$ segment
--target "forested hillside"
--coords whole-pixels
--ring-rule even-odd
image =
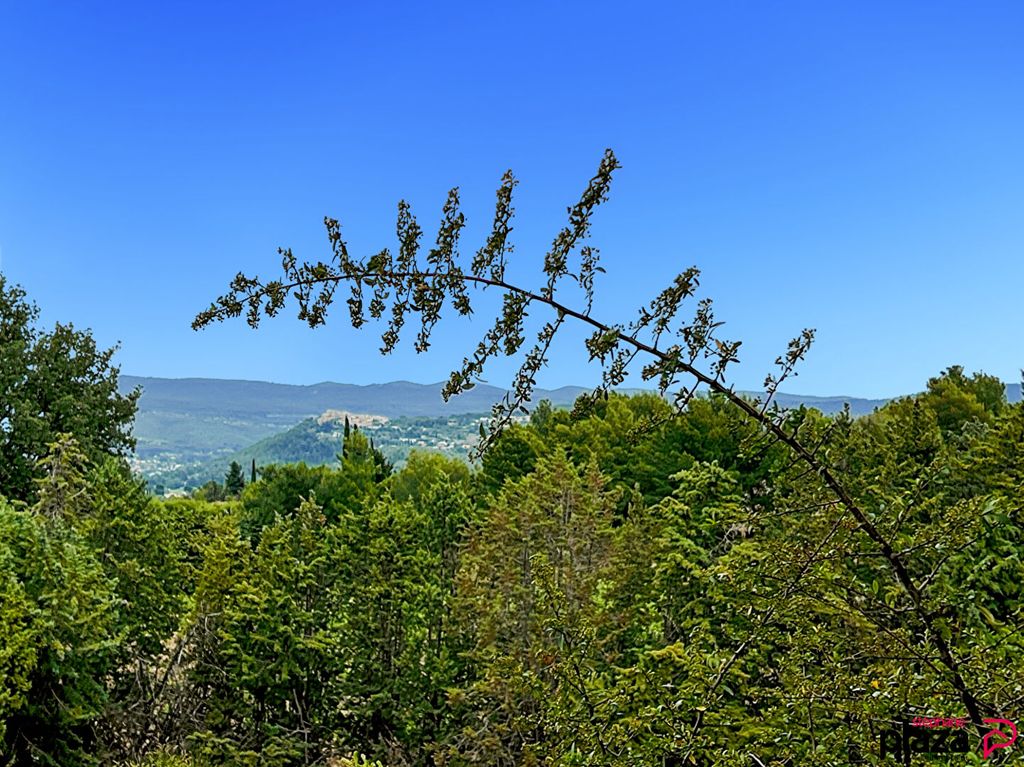
[[[429,385],[401,382],[364,386],[326,382],[307,387],[263,382],[208,379],[168,379],[125,375],[118,380],[121,393],[140,392],[133,436],[136,440],[136,468],[146,476],[169,488],[183,487],[191,477],[204,482],[209,474],[208,466],[224,466],[236,457],[237,451],[260,452],[254,445],[297,426],[300,421],[334,410],[396,418],[431,420],[487,412],[506,393],[498,387],[483,385],[447,403],[440,396],[441,384]],[[547,399],[557,405],[570,406],[583,389],[577,386],[553,390],[538,390],[536,400]]]
[[[268,464],[303,462],[313,466],[334,463],[342,450],[346,414],[330,411],[318,417],[305,419],[291,428],[233,452],[218,451],[214,457],[186,462],[179,460],[168,461],[160,458],[136,459],[133,465],[148,481],[151,488],[156,494],[179,493],[193,490],[212,480],[222,480],[227,467],[233,462],[248,466],[254,461],[260,468]],[[438,417],[400,417],[391,419],[363,414],[349,414],[354,421],[364,421],[363,432],[393,464],[403,464],[413,449],[427,449],[467,461],[479,437],[479,426],[487,417],[479,414],[456,414]]]

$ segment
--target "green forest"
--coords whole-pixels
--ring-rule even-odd
[[[156,498],[128,468],[136,394],[118,394],[113,353],[70,325],[44,330],[23,291],[0,282],[0,765],[256,766],[827,765],[895,763],[879,754],[881,731],[895,722],[917,715],[1020,720],[1024,698],[1024,526],[1024,403],[1007,404],[1000,380],[953,366],[924,383],[924,391],[858,418],[802,408],[779,413],[777,422],[831,472],[812,471],[790,445],[721,393],[691,398],[680,408],[661,394],[604,394],[569,412],[543,403],[496,435],[475,463],[419,450],[397,471],[357,428],[347,433],[340,458],[328,466],[282,465],[233,467],[226,501]],[[977,728],[968,755],[920,757],[944,764],[982,764]],[[836,476],[867,522],[852,517],[828,478]],[[997,764],[1020,755],[1006,748],[987,760]]]

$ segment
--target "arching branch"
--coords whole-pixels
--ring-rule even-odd
[[[451,375],[442,392],[445,401],[480,382],[487,362],[494,357],[518,355],[526,340],[525,321],[531,304],[549,307],[555,317],[542,327],[533,346],[525,354],[508,396],[494,407],[490,429],[479,449],[485,449],[517,412],[525,411],[556,333],[568,317],[594,329],[586,343],[591,359],[601,362],[604,376],[595,397],[622,383],[634,358],[646,354],[642,379],[657,382],[658,391],[682,407],[701,386],[724,397],[775,440],[781,442],[822,481],[863,533],[874,543],[913,605],[914,613],[947,670],[951,684],[976,724],[982,723],[983,707],[965,682],[959,664],[904,561],[818,453],[804,444],[768,406],[782,381],[789,377],[810,348],[814,331],[804,330],[777,361],[781,374],[767,377],[765,403],[751,402],[726,385],[727,367],[738,360],[739,341],[720,339],[711,301],[701,299],[688,322],[677,321],[682,306],[698,289],[700,273],[695,267],[683,271],[626,326],[602,322],[592,316],[595,276],[601,272],[598,250],[586,244],[594,211],[607,199],[613,173],[620,165],[609,149],[577,203],[568,209],[568,222],[556,236],[543,262],[543,283],[534,290],[510,283],[505,276],[513,211],[511,195],[518,181],[507,171],[497,192],[492,231],[465,271],[461,266],[457,243],[466,219],[460,211],[458,189],[449,192],[435,242],[421,265],[419,249],[422,232],[407,203],[400,202],[396,229],[400,248],[396,260],[387,248],[364,260],[354,260],[349,254],[337,219],[324,218],[333,257],[330,262],[300,263],[289,249],[281,249],[283,276],[268,282],[239,273],[227,292],[193,320],[194,329],[245,314],[249,325],[257,327],[262,316],[276,316],[291,293],[298,303],[298,317],[314,328],[324,323],[338,285],[348,285],[350,324],[359,329],[368,319],[379,320],[390,311],[380,350],[386,355],[395,349],[409,315],[420,317],[415,346],[418,353],[429,349],[431,334],[447,301],[460,316],[472,315],[472,288],[501,290],[503,308],[474,350]],[[558,293],[567,284],[581,290],[583,309],[574,309]]]

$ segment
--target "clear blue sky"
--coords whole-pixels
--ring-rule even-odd
[[[253,334],[241,322],[194,334],[188,323],[238,270],[274,273],[277,245],[292,245],[300,256],[324,257],[323,215],[338,216],[356,253],[393,245],[395,203],[404,196],[432,229],[448,186],[461,185],[470,225],[464,250],[471,253],[489,219],[495,185],[508,166],[520,177],[515,275],[534,280],[545,248],[608,146],[624,163],[594,232],[609,271],[599,288],[598,315],[622,322],[683,268],[697,263],[729,335],[745,340],[735,383],[756,388],[785,343],[804,326],[817,327],[820,339],[790,392],[882,396],[920,389],[928,376],[955,362],[1015,381],[1024,362],[1020,315],[1024,266],[1024,4],[1018,2],[815,2],[620,3],[4,3],[0,16],[0,269],[38,301],[45,322],[72,321],[108,345],[120,341],[122,371],[140,375],[234,377],[297,383],[440,380],[473,344],[481,325],[446,325],[429,355],[377,356],[377,337],[348,329],[340,306],[332,326],[313,332],[285,317]],[[552,386],[596,380],[574,338],[566,337],[541,384]],[[508,368],[495,367],[490,380],[507,383]]]

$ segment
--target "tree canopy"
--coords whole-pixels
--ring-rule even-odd
[[[100,463],[107,455],[124,456],[135,446],[131,432],[139,391],[121,395],[118,388],[118,369],[112,362],[115,349],[100,350],[89,332],[77,331],[73,325],[57,323],[51,332],[37,327],[38,311],[19,287],[12,285],[0,274],[0,447],[0,494],[12,500],[31,501],[35,494],[33,480],[38,478],[37,461],[46,455],[48,445],[61,433],[72,434],[88,459]]]
[[[631,423],[671,405],[658,398],[612,394],[582,416],[540,407],[537,419],[508,429],[491,448],[506,460],[477,467],[422,452],[385,478],[362,442],[332,467],[266,466],[238,500],[154,499],[117,459],[91,464],[70,437],[60,438],[41,461],[37,501],[27,509],[0,502],[0,686],[1,758],[12,764],[125,764],[170,767],[234,764],[270,767],[352,763],[377,767],[686,765],[789,764],[879,764],[879,732],[902,717],[968,714],[904,590],[828,491],[781,445],[764,446],[762,434],[722,399],[699,398],[654,430],[633,431]],[[977,698],[1004,718],[1019,721],[1024,689],[1012,671],[1024,649],[1024,528],[1019,500],[1024,480],[1024,404],[1004,404],[993,417],[944,431],[938,418],[960,394],[947,389],[898,400],[859,420],[800,412],[803,434],[827,442],[846,483],[900,552]],[[504,440],[529,447],[530,463],[512,472],[518,449],[502,453]],[[977,756],[981,733],[972,730],[969,743]]]

